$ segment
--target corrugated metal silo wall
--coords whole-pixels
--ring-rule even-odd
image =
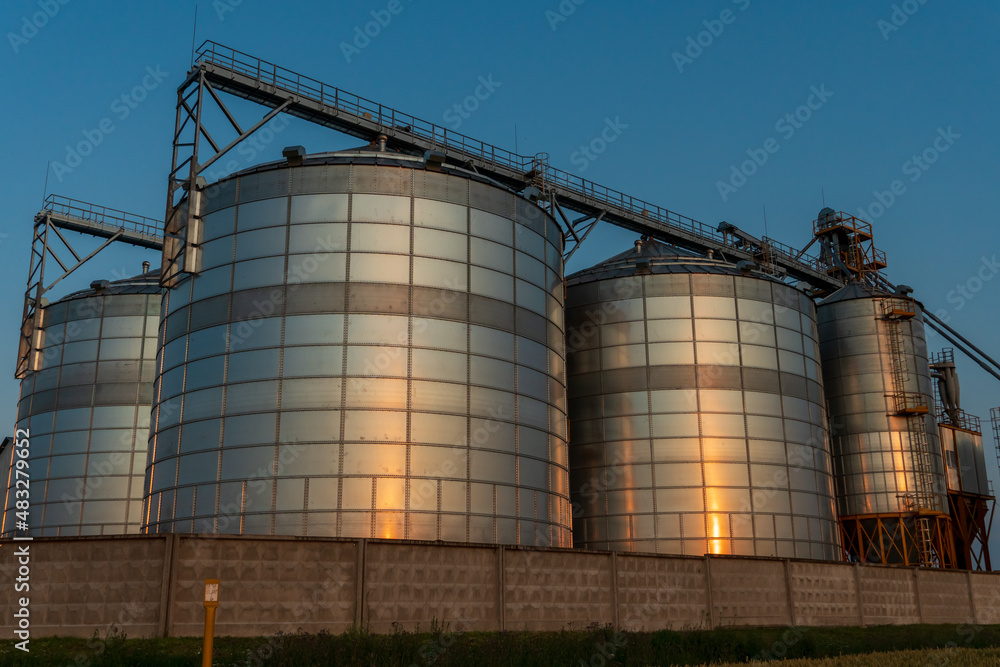
[[[145,523],[150,531],[379,537],[513,544],[570,546],[562,285],[562,236],[557,224],[535,205],[499,188],[465,176],[427,171],[420,160],[348,157],[309,161],[301,167],[269,166],[208,188],[202,272],[169,293],[163,334]]]
[[[694,265],[670,268],[678,274],[655,273],[650,275],[589,280],[570,276],[567,317],[571,431],[571,492],[575,504],[574,539],[577,547],[698,555],[708,553],[836,559],[839,553],[814,307],[805,294],[770,280],[741,276],[734,268],[715,262],[711,275]]]
[[[30,536],[64,536],[139,533],[161,296],[156,275],[146,279],[138,278],[112,283],[106,293],[84,292],[44,307],[41,368],[22,380],[17,428],[29,431]],[[10,477],[2,534],[13,535],[17,505],[16,480]]]

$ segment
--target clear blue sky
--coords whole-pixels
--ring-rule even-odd
[[[273,3],[254,0],[201,0],[196,40],[212,39],[448,127],[512,149],[516,128],[519,153],[549,152],[552,164],[711,224],[725,220],[762,235],[766,205],[767,235],[799,248],[810,239],[811,222],[824,203],[857,214],[897,180],[895,202],[871,218],[879,246],[888,253],[890,281],[913,285],[915,295],[983,348],[1000,358],[1000,269],[988,264],[1000,251],[995,194],[1000,135],[997,123],[1000,7],[985,0],[952,3],[843,0],[834,4],[721,0],[703,3],[578,0],[491,3],[362,1]],[[156,217],[163,216],[176,88],[190,64],[194,0],[131,3],[60,0],[6,0],[0,10],[0,80],[6,93],[0,113],[5,159],[0,167],[3,210],[0,263],[7,285],[0,298],[7,322],[0,349],[7,380],[0,379],[0,421],[12,427],[19,390],[13,374],[33,215],[40,209],[48,161],[66,163],[67,145],[76,145],[108,119],[114,128],[73,171],[49,172],[48,191]],[[251,161],[278,159],[284,145],[303,144],[311,152],[355,146],[357,141],[294,120]],[[963,358],[959,363],[965,410],[983,417],[1000,402],[1000,384]],[[568,268],[578,270],[630,246],[635,235],[606,226],[593,234]],[[138,273],[143,251],[115,250],[65,286],[74,289],[98,278]],[[594,161],[576,152],[599,136],[609,121],[618,127]],[[452,108],[477,91],[481,79],[492,82],[476,109],[461,119]],[[345,49],[374,17],[389,21],[367,45]],[[745,183],[728,179],[750,157],[768,158]],[[132,109],[119,98],[145,82],[150,89]],[[258,108],[236,105],[243,118],[260,118]],[[987,463],[996,477],[992,441],[987,435]],[[927,150],[934,164],[913,162]],[[720,194],[720,180],[739,186]]]

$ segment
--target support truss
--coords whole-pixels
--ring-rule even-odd
[[[957,564],[951,519],[947,514],[931,512],[920,512],[919,514],[905,513],[841,516],[839,521],[844,559],[849,561],[893,565],[934,567],[954,570]],[[924,538],[921,534],[924,527],[928,530],[929,554],[924,552]]]
[[[157,251],[163,246],[159,221],[141,216],[56,195],[51,195],[45,200],[43,208],[35,217],[31,253],[20,335],[18,358],[15,376],[21,378],[38,369],[43,298],[49,291],[114,242],[120,242]],[[89,253],[79,252],[69,237],[59,230],[78,232],[105,239],[104,243]]]
[[[595,215],[589,213],[570,220],[559,202],[558,197],[555,193],[551,193],[544,207],[551,216],[557,220],[561,220],[566,234],[566,248],[564,254],[564,262],[568,262],[597,225],[607,214],[606,210],[599,212]]]
[[[989,544],[995,501],[993,497],[955,491],[949,491],[949,503],[951,510],[958,568],[971,570],[992,571]]]
[[[205,168],[278,113],[283,112],[372,143],[383,135],[388,148],[410,155],[426,156],[431,153],[544,203],[553,202],[579,216],[571,221],[567,215],[558,215],[566,225],[564,230],[572,242],[567,259],[601,220],[695,252],[723,251],[734,260],[755,260],[753,251],[737,247],[711,226],[548,165],[547,155],[523,156],[461,134],[209,40],[199,48],[195,66],[179,90],[174,140],[174,155],[168,190],[163,285],[173,286],[182,274],[198,272],[199,216],[199,176]],[[828,292],[839,288],[843,282],[815,269],[810,258],[801,257],[802,253],[772,242],[769,260],[789,277],[804,280]],[[243,130],[226,108],[219,93],[226,93],[267,107],[270,111],[256,126]],[[238,138],[221,147],[216,128],[207,128],[204,107],[210,101],[219,108]]]
[[[245,129],[240,125],[209,80],[204,69],[195,68],[178,90],[172,161],[168,184],[161,277],[161,284],[166,287],[175,286],[182,273],[196,273],[200,272],[201,212],[202,191],[206,181],[201,174],[231,150],[292,104],[291,98],[278,103],[256,123]],[[237,137],[222,147],[205,122],[204,111],[208,104],[212,104],[222,113],[232,130],[236,132]]]

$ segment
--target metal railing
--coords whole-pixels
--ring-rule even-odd
[[[916,316],[916,307],[915,302],[911,297],[895,296],[882,298],[882,307],[884,319],[889,320],[909,319]]]
[[[451,148],[523,172],[530,168],[532,159],[445,128],[366,98],[353,94],[248,54],[211,41],[206,41],[198,48],[196,62],[216,64],[291,94],[310,99],[326,106],[347,111],[372,121],[381,127],[399,129],[444,147]]]
[[[930,353],[929,358],[929,364],[932,365],[946,363],[954,363],[954,348],[943,348],[940,353]]]
[[[83,221],[92,225],[124,230],[139,235],[155,238],[162,237],[162,221],[108,207],[103,206],[50,193],[43,202],[43,212],[48,212],[54,216]]]
[[[534,183],[543,183],[546,189],[581,203],[622,214],[640,223],[647,221],[654,233],[658,224],[673,228],[720,247],[725,245],[723,235],[711,226],[665,208],[536,161],[535,156],[523,156],[429,122],[366,98],[353,94],[246,53],[211,41],[205,41],[197,51],[196,63],[211,65],[251,78],[259,85],[273,88],[275,92],[307,99],[332,111],[341,110],[370,122],[380,131],[395,130],[406,133],[440,149],[454,151],[486,165],[496,165],[512,172],[509,176],[526,178],[533,169],[541,169],[543,174],[534,174]],[[778,250],[784,264],[813,273],[812,258],[796,259],[797,251],[789,246],[769,241]]]
[[[982,433],[981,419],[977,416],[968,413],[961,409],[950,412],[944,409],[943,406],[938,405],[936,409],[936,418],[939,423],[951,425],[964,430],[972,431],[976,433]]]
[[[847,231],[870,239],[872,236],[872,228],[871,224],[846,212],[840,211],[813,221],[814,235],[818,235],[830,230],[842,227]]]

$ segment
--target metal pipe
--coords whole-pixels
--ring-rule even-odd
[[[925,311],[925,315],[944,328],[980,355],[991,364],[998,369],[1000,369],[1000,364],[952,328],[950,327],[932,313]]]
[[[974,355],[960,343],[947,334],[944,330],[938,327],[934,322],[937,318],[933,318],[933,320],[925,322],[928,325],[967,356],[978,364],[987,372],[998,380],[1000,380],[1000,374],[995,371]]]
[[[962,345],[945,333],[946,330],[974,350],[996,368],[1000,370],[1000,364],[973,344],[931,312],[924,309],[924,315],[930,320],[926,323],[938,333],[958,348],[961,352],[981,366],[985,370],[1000,381],[1000,375],[989,367]],[[896,287],[881,274],[877,274],[878,280],[890,290],[895,291]]]

